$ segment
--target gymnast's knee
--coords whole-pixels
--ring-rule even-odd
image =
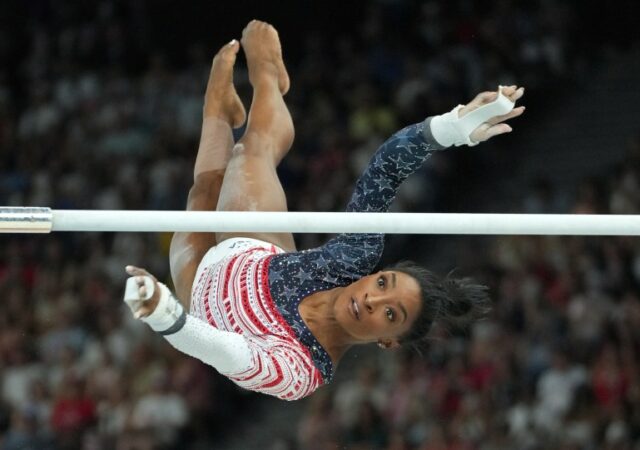
[[[268,158],[277,164],[287,152],[292,144],[288,141],[283,143],[281,138],[268,133],[252,131],[248,131],[236,144],[233,148],[232,154],[232,158],[242,156],[247,157]]]

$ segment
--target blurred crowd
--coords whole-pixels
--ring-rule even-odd
[[[469,341],[456,337],[437,339],[422,357],[401,353],[383,370],[372,362],[350,381],[317,393],[299,428],[302,449],[336,444],[354,448],[479,449],[478,442],[513,442],[533,448],[572,429],[573,446],[595,439],[615,445],[633,440],[638,431],[636,368],[640,250],[634,239],[508,239],[496,240],[494,253],[477,273],[492,286],[497,305],[491,319],[476,326]],[[0,239],[0,445],[0,449],[208,448],[253,416],[245,411],[259,399],[238,389],[195,360],[183,356],[132,318],[121,302],[125,264],[137,263],[168,283],[168,234],[111,234],[77,233],[42,237],[10,236]],[[183,209],[190,184],[201,124],[202,96],[215,48],[184,40],[183,60],[178,65],[145,33],[153,27],[153,3],[107,0],[91,3],[40,1],[29,3],[33,10],[24,25],[0,27],[0,205],[98,209]],[[335,34],[309,33],[283,47],[297,57],[287,60],[293,83],[288,99],[296,126],[296,143],[279,171],[292,210],[333,211],[344,208],[354,181],[377,146],[398,127],[447,110],[482,90],[516,81],[532,90],[550,88],[587,67],[612,42],[576,39],[575,34],[591,24],[564,1],[431,1],[374,1],[362,7],[352,28]],[[465,180],[441,154],[405,185],[393,208],[399,210],[435,210],[448,202],[446,184]],[[609,186],[587,181],[574,201],[573,211],[637,212],[639,202],[637,161],[633,169],[621,169]],[[543,182],[527,195],[525,208],[545,210],[555,198]],[[249,98],[246,72],[239,62],[235,79],[242,97]],[[324,236],[299,236],[299,248],[319,245]]]

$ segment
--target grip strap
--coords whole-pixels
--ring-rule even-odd
[[[496,99],[490,103],[484,105],[466,114],[461,119],[458,115],[460,110],[465,105],[459,105],[449,112],[442,115],[433,117],[430,123],[431,131],[434,137],[438,143],[446,147],[453,145],[458,146],[464,145],[475,146],[479,142],[473,142],[470,138],[471,133],[482,124],[495,117],[509,113],[514,108],[514,103],[502,93],[502,86],[499,86],[498,95]]]
[[[175,298],[167,286],[159,282],[157,284],[160,291],[160,299],[154,311],[150,315],[142,317],[139,313],[139,308],[154,295],[155,284],[152,278],[148,276],[143,276],[146,290],[146,295],[142,297],[136,280],[139,276],[128,278],[126,285],[124,300],[130,308],[136,318],[141,320],[148,324],[153,330],[163,335],[169,335],[177,332],[183,327],[186,321],[186,312],[179,301]]]

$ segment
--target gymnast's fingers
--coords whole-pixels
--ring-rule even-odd
[[[495,136],[502,134],[511,132],[512,130],[511,126],[507,124],[498,124],[492,126],[486,130],[486,139],[489,139]]]
[[[506,133],[511,132],[512,128],[507,124],[491,125],[485,122],[473,131],[469,137],[474,142],[483,142],[495,136]]]
[[[518,100],[524,95],[524,91],[525,91],[524,87],[520,87],[516,89],[515,89],[513,93],[511,95],[507,95],[511,101],[515,103]]]
[[[141,268],[132,265],[128,265],[124,268],[128,274],[132,276],[142,275],[146,275],[147,274],[145,270]]]
[[[494,101],[498,95],[496,91],[487,91],[479,94],[472,100],[460,109],[458,113],[458,117],[462,117],[471,112],[477,109],[487,103]]]
[[[500,89],[501,93],[514,103],[523,96],[524,92],[524,88],[515,85],[510,86],[502,86]]]
[[[513,109],[513,110],[506,114],[494,117],[485,122],[491,125],[494,125],[519,116],[524,112],[525,108],[524,106],[520,106]]]
[[[155,282],[157,282],[157,280],[154,276],[144,269],[132,265],[128,265],[125,269],[128,274],[132,276],[148,276]]]
[[[502,86],[500,89],[501,93],[512,101],[513,101],[512,97],[517,90],[517,86],[513,85],[509,86]]]
[[[483,92],[477,95],[470,103],[475,105],[477,107],[481,106],[484,104],[489,103],[493,101],[497,98],[498,94],[496,91],[489,91],[487,92]]]
[[[134,278],[138,288],[138,292],[141,298],[146,298],[147,293],[147,289],[145,281],[146,277],[144,276],[139,275]]]

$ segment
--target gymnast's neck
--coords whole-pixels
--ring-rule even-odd
[[[334,304],[337,299],[339,294],[343,287],[338,287],[330,290],[317,292],[303,299],[299,306],[299,312],[301,317],[309,329],[318,341],[328,353],[335,367],[343,355],[353,344],[353,340],[339,324],[335,319]]]

